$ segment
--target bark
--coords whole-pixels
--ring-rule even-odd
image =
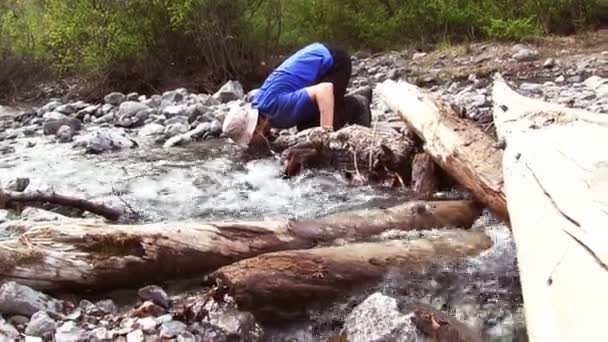
[[[557,104],[524,97],[513,91],[501,77],[497,75],[493,89],[494,117],[498,136],[506,142],[503,166],[506,193],[521,279],[528,333],[531,341],[545,341],[600,340],[605,334],[603,325],[608,317],[606,313],[608,280],[608,243],[608,152],[604,147],[608,131],[608,119],[605,115],[567,108]]]
[[[85,199],[49,192],[36,191],[26,192],[9,191],[0,189],[0,208],[5,209],[21,208],[26,206],[43,208],[47,204],[57,205],[87,211],[101,216],[109,220],[114,221],[118,220],[124,213],[122,209],[113,208],[104,204]]]
[[[320,242],[330,242],[337,239],[364,238],[391,229],[407,230],[446,226],[466,228],[472,224],[481,211],[472,201],[437,201],[433,202],[412,202],[386,209],[357,210],[314,219],[303,220],[218,223],[183,223],[124,225],[113,225],[93,220],[75,219],[47,222],[14,221],[4,228],[10,231],[26,230],[17,238],[0,242],[0,283],[13,280],[37,289],[102,289],[135,287],[162,280],[200,276],[236,261],[275,251],[312,248]]]
[[[327,168],[334,169],[371,182],[385,182],[393,176],[405,185],[409,184],[411,176],[411,163],[414,152],[414,142],[405,134],[400,133],[389,127],[370,128],[357,125],[351,125],[334,132],[324,131],[318,128],[314,128],[302,131],[295,135],[286,135],[280,136],[272,142],[273,149],[278,152],[282,152],[287,162],[284,175],[291,177],[305,168]]]
[[[376,92],[381,98],[392,110],[400,115],[405,122],[424,142],[424,150],[433,157],[434,161],[459,183],[470,191],[478,200],[486,205],[501,219],[508,220],[508,215],[503,187],[503,179],[501,169],[503,151],[497,148],[496,142],[473,123],[459,117],[450,105],[432,95],[427,91],[403,81],[396,82],[391,80],[387,80],[378,86]]]
[[[393,271],[402,276],[410,276],[426,274],[436,267],[442,267],[461,261],[466,257],[476,255],[492,246],[492,240],[482,232],[452,231],[436,236],[415,239],[351,244],[339,247],[329,247],[264,254],[254,258],[246,259],[222,268],[211,275],[218,282],[218,288],[231,295],[242,309],[253,312],[257,318],[263,321],[290,319],[303,315],[307,309],[315,305],[347,299],[351,295],[375,285],[380,285],[384,277]]]
[[[439,186],[439,181],[435,163],[430,155],[426,153],[419,153],[414,158],[412,166],[412,190],[422,195],[429,195],[438,190]]]

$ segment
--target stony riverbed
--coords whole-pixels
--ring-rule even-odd
[[[72,102],[51,99],[43,106],[12,112],[10,108],[0,108],[0,184],[19,177],[29,177],[29,190],[48,189],[100,199],[117,206],[128,204],[147,222],[236,218],[244,219],[310,217],[346,209],[396,203],[409,199],[407,193],[364,186],[353,186],[339,174],[321,171],[307,171],[293,179],[282,179],[280,161],[275,158],[247,161],[240,158],[238,149],[221,137],[221,123],[226,113],[243,105],[250,97],[238,82],[229,82],[215,94],[194,94],[183,88],[154,95],[111,93],[98,103]],[[54,336],[56,341],[107,340],[146,341],[166,340],[203,341],[261,340],[280,341],[319,341],[328,339],[344,329],[349,341],[368,341],[385,336],[384,341],[414,341],[417,334],[408,324],[408,313],[399,311],[395,302],[417,301],[430,304],[483,331],[486,340],[507,341],[525,341],[525,328],[513,242],[507,229],[485,214],[473,229],[484,229],[493,239],[496,245],[481,256],[467,261],[461,268],[441,270],[423,279],[405,279],[393,274],[368,293],[320,312],[310,312],[310,319],[276,327],[259,327],[252,317],[233,308],[207,307],[208,311],[218,313],[201,320],[186,320],[174,306],[166,307],[161,303],[171,296],[176,303],[189,301],[187,293],[195,297],[192,288],[164,291],[154,288],[127,296],[110,294],[102,298],[73,297],[62,303],[45,297],[44,303],[76,304],[68,316],[39,313],[43,308],[35,305],[26,312],[7,311],[5,301],[12,291],[25,291],[31,300],[37,296],[24,289],[4,288],[0,291],[0,339]],[[439,96],[459,106],[468,117],[487,128],[491,120],[491,74],[500,70],[521,94],[608,114],[608,52],[598,49],[581,52],[561,48],[548,50],[522,45],[477,44],[465,50],[456,49],[428,52],[403,51],[373,55],[360,52],[353,57],[353,89],[390,79],[405,78],[429,89]],[[372,106],[374,122],[387,122],[399,129],[405,129],[399,118],[375,99]],[[15,214],[0,210],[0,223],[19,218]],[[151,307],[141,313],[142,303]],[[133,308],[140,310],[137,317],[133,316]]]

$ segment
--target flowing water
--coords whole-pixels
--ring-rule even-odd
[[[68,144],[54,144],[48,137],[24,137],[12,142],[3,141],[0,145],[12,144],[16,152],[0,155],[0,183],[19,177],[30,177],[29,190],[50,189],[67,194],[76,194],[103,200],[114,205],[122,205],[123,201],[144,215],[143,220],[149,222],[180,220],[255,219],[312,217],[346,209],[375,206],[379,203],[388,204],[407,200],[407,194],[378,189],[370,186],[352,186],[338,174],[323,171],[305,172],[292,180],[281,179],[281,163],[276,158],[244,162],[232,145],[219,140],[190,145],[186,148],[163,149],[144,142],[139,148],[100,155],[87,155]],[[475,229],[486,229],[495,242],[495,246],[482,255],[471,259],[461,268],[438,270],[432,278],[416,279],[404,279],[391,274],[375,289],[400,298],[433,304],[468,323],[483,328],[488,340],[499,341],[524,341],[524,327],[520,292],[513,243],[508,230],[485,215],[476,224]],[[341,320],[362,297],[358,297],[326,311],[311,313],[313,319],[271,329],[274,340],[281,341],[297,336],[299,341],[318,341],[320,336],[330,336],[339,325]]]

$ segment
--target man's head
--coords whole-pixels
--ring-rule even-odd
[[[269,122],[264,117],[260,116],[257,109],[253,109],[249,104],[246,108],[234,107],[232,108],[224,120],[223,127],[223,132],[227,137],[231,138],[234,142],[243,147],[247,147],[251,144],[256,144],[260,142],[261,136],[266,136],[270,128]]]

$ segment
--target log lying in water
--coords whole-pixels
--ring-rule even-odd
[[[506,141],[503,166],[506,194],[520,272],[528,334],[531,341],[591,341],[604,339],[608,301],[608,151],[604,145],[608,136],[608,117],[604,114],[597,114],[525,97],[513,91],[501,77],[497,75],[493,90],[494,118],[498,136]]]
[[[411,163],[414,151],[414,143],[407,135],[400,133],[389,127],[370,128],[352,124],[335,132],[331,132],[318,128],[307,129],[294,135],[286,135],[280,136],[272,142],[273,149],[283,153],[287,161],[285,172],[286,176],[292,176],[298,173],[301,169],[315,167],[332,168],[349,174],[353,176],[360,176],[374,182],[381,182],[392,176],[398,177],[405,185],[409,184],[411,176]]]
[[[400,115],[405,122],[424,142],[424,148],[443,169],[457,181],[471,192],[478,200],[486,205],[499,217],[504,220],[508,220],[508,215],[503,187],[503,179],[501,169],[503,152],[496,147],[496,142],[471,122],[459,117],[450,105],[432,95],[427,91],[403,81],[395,82],[390,79],[378,85],[376,92],[391,109]]]
[[[10,191],[0,189],[0,209],[12,209],[18,207],[37,207],[42,208],[47,204],[49,204],[78,209],[91,212],[112,221],[116,221],[124,214],[123,210],[111,207],[102,203],[96,202],[82,198],[64,195],[53,192],[32,191],[24,192]]]
[[[378,283],[390,272],[397,272],[402,276],[423,274],[429,272],[432,267],[457,262],[468,256],[476,255],[492,246],[492,240],[483,232],[461,231],[444,232],[437,236],[415,239],[351,244],[339,247],[316,248],[307,250],[287,251],[265,254],[254,258],[246,259],[222,268],[211,275],[218,283],[218,288],[228,292],[244,310],[252,311],[258,319],[265,321],[293,318],[303,314],[309,306],[335,300],[346,299],[358,290],[362,290]]]
[[[63,221],[43,222],[15,221],[9,224],[15,227],[24,226],[26,231],[18,238],[0,242],[0,283],[13,280],[40,290],[63,289],[101,289],[133,287],[156,281],[202,275],[239,260],[274,251],[312,248],[319,242],[327,242],[344,238],[360,238],[391,229],[407,230],[446,226],[469,227],[481,212],[472,201],[438,201],[433,202],[412,202],[383,210],[360,210],[300,221],[209,223],[183,223],[128,225],[111,225],[93,220],[67,219]]]

